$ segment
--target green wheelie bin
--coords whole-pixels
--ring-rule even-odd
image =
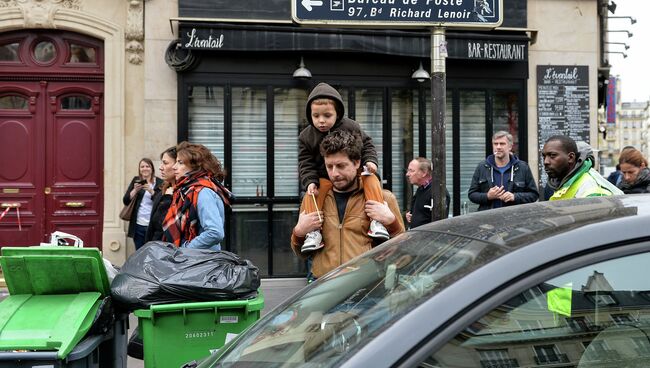
[[[111,303],[109,281],[99,249],[65,246],[36,246],[32,247],[3,247],[0,262],[10,295],[0,303],[0,367],[23,367],[126,368],[126,348],[128,324],[128,315],[115,313]]]
[[[257,297],[252,299],[180,303],[153,305],[146,309],[140,309],[133,312],[138,318],[140,336],[143,340],[144,360],[144,368],[177,368],[190,361],[203,359],[222,346],[230,339],[243,331],[258,320],[264,305],[264,296],[259,291]]]

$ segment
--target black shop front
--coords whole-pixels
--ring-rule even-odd
[[[431,157],[430,82],[413,79],[412,74],[422,65],[430,71],[430,30],[321,28],[300,26],[291,22],[289,0],[224,0],[217,2],[205,0],[179,0],[179,40],[171,44],[164,58],[178,72],[178,138],[207,145],[222,161],[228,173],[226,184],[238,197],[228,217],[226,248],[252,260],[266,277],[292,277],[305,275],[304,263],[292,254],[289,244],[291,230],[297,219],[301,191],[297,171],[298,134],[305,125],[305,104],[309,91],[319,82],[329,82],[340,91],[346,103],[346,111],[374,140],[379,154],[381,174],[385,187],[396,195],[403,211],[408,210],[413,189],[405,179],[405,169],[411,159],[418,156]],[[477,210],[466,196],[474,168],[491,150],[490,138],[493,132],[504,129],[515,136],[515,152],[527,161],[527,93],[529,36],[526,32],[526,0],[504,0],[504,23],[494,31],[447,31],[446,159],[447,187],[452,197],[451,213],[455,216]],[[295,78],[294,73],[302,61],[312,78]]]

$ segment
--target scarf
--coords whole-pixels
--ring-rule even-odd
[[[163,241],[172,243],[178,247],[182,246],[186,242],[190,241],[199,235],[198,201],[199,193],[202,189],[206,188],[214,191],[220,196],[224,203],[224,206],[230,206],[230,202],[233,198],[232,194],[207,172],[203,170],[193,172],[189,173],[178,182],[175,186],[170,207],[164,219],[163,232]]]

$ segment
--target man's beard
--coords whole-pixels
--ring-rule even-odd
[[[345,186],[341,188],[337,187],[336,182],[333,182],[333,185],[336,190],[340,192],[347,192],[353,189],[353,187],[357,184],[356,179],[356,178],[351,180],[345,184]]]
[[[547,173],[548,178],[555,179],[562,179],[560,178],[559,178],[556,171],[554,170],[550,170],[550,173],[549,170],[545,169],[546,175]]]

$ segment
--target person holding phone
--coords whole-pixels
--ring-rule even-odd
[[[135,201],[133,213],[129,222],[127,236],[133,238],[137,251],[145,242],[145,238],[151,215],[153,203],[152,198],[156,190],[159,190],[163,180],[155,176],[155,171],[153,163],[149,158],[142,158],[138,165],[138,175],[133,177],[123,197],[123,201],[124,205],[128,205],[131,201]]]

